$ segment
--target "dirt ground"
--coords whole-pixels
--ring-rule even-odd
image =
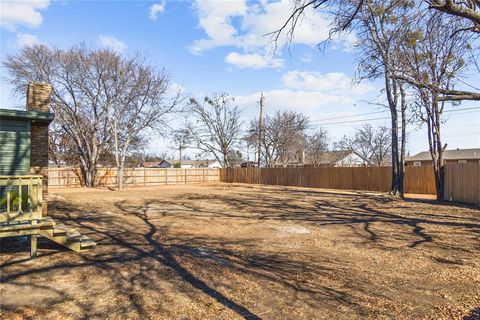
[[[381,194],[345,193],[317,189],[218,184],[211,185],[134,188],[122,192],[80,189],[53,190],[48,210],[54,219],[75,228],[98,242],[97,248],[80,254],[64,250],[45,240],[41,241],[38,259],[29,260],[27,242],[22,238],[3,240],[1,257],[1,319],[18,319],[287,319],[480,319],[480,209],[458,205],[438,205],[428,200],[400,201]]]

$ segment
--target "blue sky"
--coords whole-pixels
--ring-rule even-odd
[[[180,86],[188,93],[199,97],[212,92],[227,92],[235,96],[246,121],[259,113],[257,102],[262,90],[265,95],[266,112],[289,109],[303,112],[312,119],[311,130],[320,125],[329,131],[332,142],[351,133],[367,119],[388,117],[386,110],[366,103],[381,96],[381,82],[365,82],[352,87],[355,65],[355,54],[351,46],[355,39],[354,35],[346,35],[333,43],[322,53],[314,45],[325,39],[328,33],[329,17],[311,11],[303,20],[293,43],[285,49],[285,38],[280,38],[280,48],[273,52],[269,37],[263,35],[280,27],[289,11],[289,2],[200,1],[196,2],[166,1],[5,1],[1,0],[1,60],[19,50],[22,46],[38,42],[65,48],[83,40],[94,47],[108,47],[123,54],[144,53],[157,67],[165,67],[172,75],[172,82]],[[480,147],[480,109],[446,113],[448,119],[443,128],[444,140],[450,148],[467,148]],[[426,130],[411,124],[407,150],[413,154],[427,149]],[[11,89],[5,81],[6,71],[1,67],[1,108],[21,106],[24,101],[11,96]],[[149,151],[159,153],[169,148],[166,138],[152,137]],[[465,74],[465,80],[473,85],[480,83],[479,74]],[[454,108],[473,108],[480,104],[469,102]],[[388,119],[371,120],[372,124],[388,124]]]

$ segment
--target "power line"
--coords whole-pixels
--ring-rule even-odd
[[[377,118],[363,119],[357,120],[343,121],[327,123],[319,124],[313,124],[308,126],[321,126],[337,124],[342,124],[360,122],[373,121],[377,120],[381,120],[390,119],[390,117],[380,117],[382,118]]]
[[[385,113],[389,113],[389,110],[385,110],[383,111],[379,111],[360,114],[344,116],[333,117],[321,119],[313,120],[310,121],[310,123],[315,122],[320,122],[330,120],[342,119],[349,118],[353,118],[366,115],[378,114]],[[468,110],[480,109],[480,107],[470,107],[468,108],[463,108],[450,110],[446,110],[443,112],[452,112]],[[339,123],[348,123],[352,122],[367,121],[371,119],[360,119],[358,120],[354,120],[342,122],[338,122]],[[314,125],[321,125],[319,124],[311,124]],[[331,123],[333,124],[337,124],[337,122],[334,122],[336,123]],[[391,117],[387,117],[385,118],[389,118]]]
[[[310,124],[309,127],[325,126],[330,125],[339,124],[343,124],[361,122],[373,121],[390,119],[389,115],[388,117],[371,118],[367,119],[362,119],[345,121],[331,122],[316,124]],[[480,107],[468,107],[470,108],[465,108],[449,110],[445,110],[443,113],[457,112],[462,111],[471,110],[475,110],[480,109]],[[375,114],[373,113],[367,113],[370,114]],[[354,116],[350,116],[348,117],[352,117]],[[339,117],[337,118],[341,118],[343,117]],[[375,112],[378,113],[380,112]],[[361,115],[356,115],[359,116]]]
[[[389,110],[384,110],[386,111],[369,112],[369,113],[358,114],[354,115],[342,116],[328,118],[313,120],[309,121],[311,122],[319,122],[329,120],[333,120],[347,118],[356,117],[366,115],[377,114],[381,113],[385,113]]]
[[[471,110],[480,109],[480,107],[471,107],[467,108],[459,108],[451,110],[446,110],[443,112],[456,112],[460,111]]]

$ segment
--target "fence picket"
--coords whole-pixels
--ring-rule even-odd
[[[124,171],[125,186],[150,186],[166,184],[180,184],[209,183],[220,182],[220,176],[219,169],[215,168],[195,168],[189,169],[181,168],[129,168]],[[62,188],[81,187],[82,183],[80,177],[80,173],[78,168],[49,168],[49,187],[56,188]],[[100,187],[116,187],[117,183],[117,168],[102,168],[97,171],[96,181],[96,185]]]

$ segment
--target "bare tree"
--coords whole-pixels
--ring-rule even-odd
[[[247,131],[245,138],[244,138],[247,144],[255,147],[257,152],[260,150],[260,159],[257,158],[257,165],[262,163],[266,166],[273,166],[275,161],[274,157],[276,153],[276,148],[278,137],[274,135],[270,129],[268,132],[268,137],[266,131],[268,116],[264,116],[262,120],[262,130],[260,131],[259,119],[254,119],[250,121],[249,129]],[[258,145],[260,140],[260,148]]]
[[[447,14],[457,16],[469,21],[471,25],[467,26],[463,26],[455,29],[455,31],[465,31],[469,30],[473,32],[480,33],[480,1],[476,0],[426,0],[429,6],[429,8],[434,9]]]
[[[360,150],[364,150],[364,153],[369,154],[368,159],[377,166],[387,165],[391,149],[391,130],[386,126],[381,125],[374,128],[371,124],[366,124],[356,130],[355,139],[356,145],[360,147]]]
[[[240,139],[242,123],[238,106],[233,106],[234,98],[224,93],[220,94],[213,94],[212,97],[205,97],[203,102],[200,102],[194,98],[190,98],[189,107],[190,113],[193,121],[189,126],[190,134],[197,147],[205,153],[213,156],[225,167],[229,167],[233,165],[230,160],[229,154],[234,150]]]
[[[444,188],[444,162],[443,155],[446,145],[442,143],[441,129],[443,121],[442,116],[448,100],[457,101],[458,96],[449,96],[446,92],[453,91],[459,77],[469,64],[465,60],[467,53],[471,48],[468,34],[454,31],[467,26],[460,19],[455,17],[447,19],[437,13],[431,14],[425,23],[418,22],[413,24],[406,33],[407,41],[405,41],[403,50],[404,54],[403,64],[399,74],[411,87],[415,95],[415,112],[418,120],[427,125],[429,148],[433,162],[437,192],[437,199],[442,201]]]
[[[228,162],[229,162],[231,166],[237,165],[241,162],[243,161],[243,155],[240,150],[231,150],[228,154]]]
[[[43,81],[51,84],[53,90],[52,105],[56,115],[56,121],[68,138],[75,146],[84,180],[87,186],[93,186],[97,166],[101,158],[113,153],[119,176],[119,188],[123,190],[123,173],[126,157],[135,145],[141,145],[143,132],[149,128],[154,128],[164,120],[165,115],[171,111],[178,100],[178,94],[168,100],[169,79],[164,71],[157,71],[145,62],[144,58],[138,55],[130,58],[125,58],[112,51],[106,50],[92,50],[81,44],[68,49],[49,48],[42,45],[24,48],[19,54],[8,57],[4,64],[11,74],[10,81],[20,93],[29,81]]]
[[[328,151],[329,140],[328,135],[328,130],[320,128],[315,131],[307,137],[306,154],[308,162],[314,165],[320,165],[321,156],[324,152]]]
[[[352,138],[345,136],[338,142],[334,143],[334,148],[342,150],[354,150],[361,156],[377,166],[386,165],[389,161],[391,149],[391,130],[386,126],[382,125],[375,127],[368,123],[356,129]]]
[[[405,97],[401,95],[406,92],[401,88],[401,81],[395,77],[396,66],[399,53],[399,39],[396,34],[403,26],[404,21],[408,19],[408,12],[412,7],[403,0],[391,0],[387,1],[373,0],[300,0],[292,2],[294,5],[290,16],[278,30],[272,33],[275,42],[285,30],[292,40],[297,26],[306,10],[329,10],[334,18],[329,35],[337,34],[347,30],[355,30],[358,40],[356,45],[359,55],[357,70],[357,77],[358,81],[365,79],[383,79],[385,96],[391,119],[392,177],[391,194],[403,196],[403,155],[399,153],[405,149],[403,145],[404,139],[399,140],[399,134],[398,130],[399,124],[398,111],[403,116],[401,104]],[[407,123],[401,119],[400,124]],[[406,129],[402,127],[402,132]]]
[[[333,145],[334,150],[355,150],[355,139],[347,136],[345,135],[343,135],[341,139],[337,141],[334,142]]]
[[[250,154],[253,150],[254,155],[253,158],[255,160],[256,155],[258,158],[258,153],[259,147],[258,148],[259,140],[261,145],[260,148],[264,147],[263,146],[262,139],[258,137],[259,132],[258,119],[255,119],[250,121],[249,126],[245,133],[244,132],[243,141],[246,147],[247,160],[250,161]],[[256,162],[258,166],[258,159],[257,157],[257,161]]]
[[[183,150],[184,150],[189,147],[190,143],[192,142],[192,138],[190,132],[188,128],[183,128],[185,129],[178,129],[173,132],[173,143],[175,148],[178,148],[180,165],[183,158],[182,157]]]
[[[294,39],[295,31],[306,11],[311,10],[320,10],[333,16],[333,22],[330,27],[328,39],[322,43],[325,44],[332,40],[334,35],[338,35],[358,29],[362,14],[374,3],[377,8],[380,6],[388,7],[391,1],[366,0],[292,0],[292,8],[290,16],[283,23],[278,29],[270,33],[276,45],[281,35],[285,33],[290,40]],[[469,31],[477,36],[480,32],[480,0],[412,0],[404,1],[392,1],[405,8],[416,8],[424,13],[429,9],[433,12],[441,12],[446,16],[462,18],[463,25],[450,26],[450,32],[455,33]],[[442,99],[442,95],[447,95],[446,100],[480,100],[480,93],[471,91],[459,90],[449,90],[451,91],[441,92],[440,99]],[[471,62],[475,64],[478,71],[478,62],[476,60]],[[423,17],[417,16],[416,18],[424,19]]]
[[[276,141],[271,145],[272,147],[275,161],[270,164],[274,164],[278,160],[284,167],[293,160],[299,160],[306,144],[306,136],[305,131],[308,125],[308,118],[303,114],[291,111],[284,111],[282,112],[277,112],[271,117],[267,116],[265,127],[265,140]]]
[[[63,165],[68,166],[78,166],[79,163],[78,158],[76,155],[76,148],[74,143],[67,134],[63,131],[61,127],[57,122],[53,122],[49,127],[49,134],[48,155],[49,161],[53,162],[59,167]]]
[[[285,167],[294,160],[300,160],[305,149],[307,141],[306,134],[306,130],[308,126],[308,118],[303,114],[292,111],[277,111],[273,116],[266,115],[263,122],[263,130],[261,139],[262,143],[262,156],[266,166],[274,166],[280,164]],[[247,139],[253,142],[258,140],[258,120],[252,120],[250,124],[250,128],[247,135]]]
[[[382,1],[366,0],[357,16],[358,25],[356,29],[358,36],[357,48],[359,52],[359,59],[357,69],[357,76],[358,80],[367,79],[382,79],[384,83],[384,89],[387,107],[390,112],[391,124],[390,122],[392,180],[391,193],[403,197],[404,190],[403,186],[404,156],[405,135],[398,132],[400,123],[402,133],[406,132],[405,110],[401,107],[406,95],[401,82],[396,76],[396,72],[401,54],[400,50],[402,38],[398,37],[398,33],[402,30],[404,23],[409,19],[410,7],[404,5],[403,0]],[[346,10],[351,13],[353,7]]]
[[[118,175],[118,188],[123,191],[124,185],[124,178],[125,160],[134,145],[140,143],[144,138],[146,131],[151,129],[168,128],[168,117],[178,105],[180,98],[180,92],[169,92],[170,88],[169,76],[162,70],[158,71],[152,66],[147,64],[144,58],[138,55],[128,58],[123,58],[113,52],[109,52],[112,56],[113,62],[108,71],[109,78],[104,76],[103,83],[111,89],[107,92],[112,98],[110,117],[110,127],[113,143],[113,148]],[[164,131],[157,130],[160,134]]]
[[[93,186],[98,161],[101,155],[109,146],[111,136],[109,130],[109,114],[106,110],[113,101],[102,82],[106,68],[112,63],[112,56],[108,51],[100,50],[88,50],[84,44],[67,49],[48,48],[42,44],[30,47],[25,47],[17,54],[8,56],[4,64],[10,75],[9,81],[15,88],[18,94],[26,93],[26,86],[31,81],[46,82],[52,84],[52,108],[56,114],[55,121],[62,129],[75,146],[84,182],[88,186]]]

